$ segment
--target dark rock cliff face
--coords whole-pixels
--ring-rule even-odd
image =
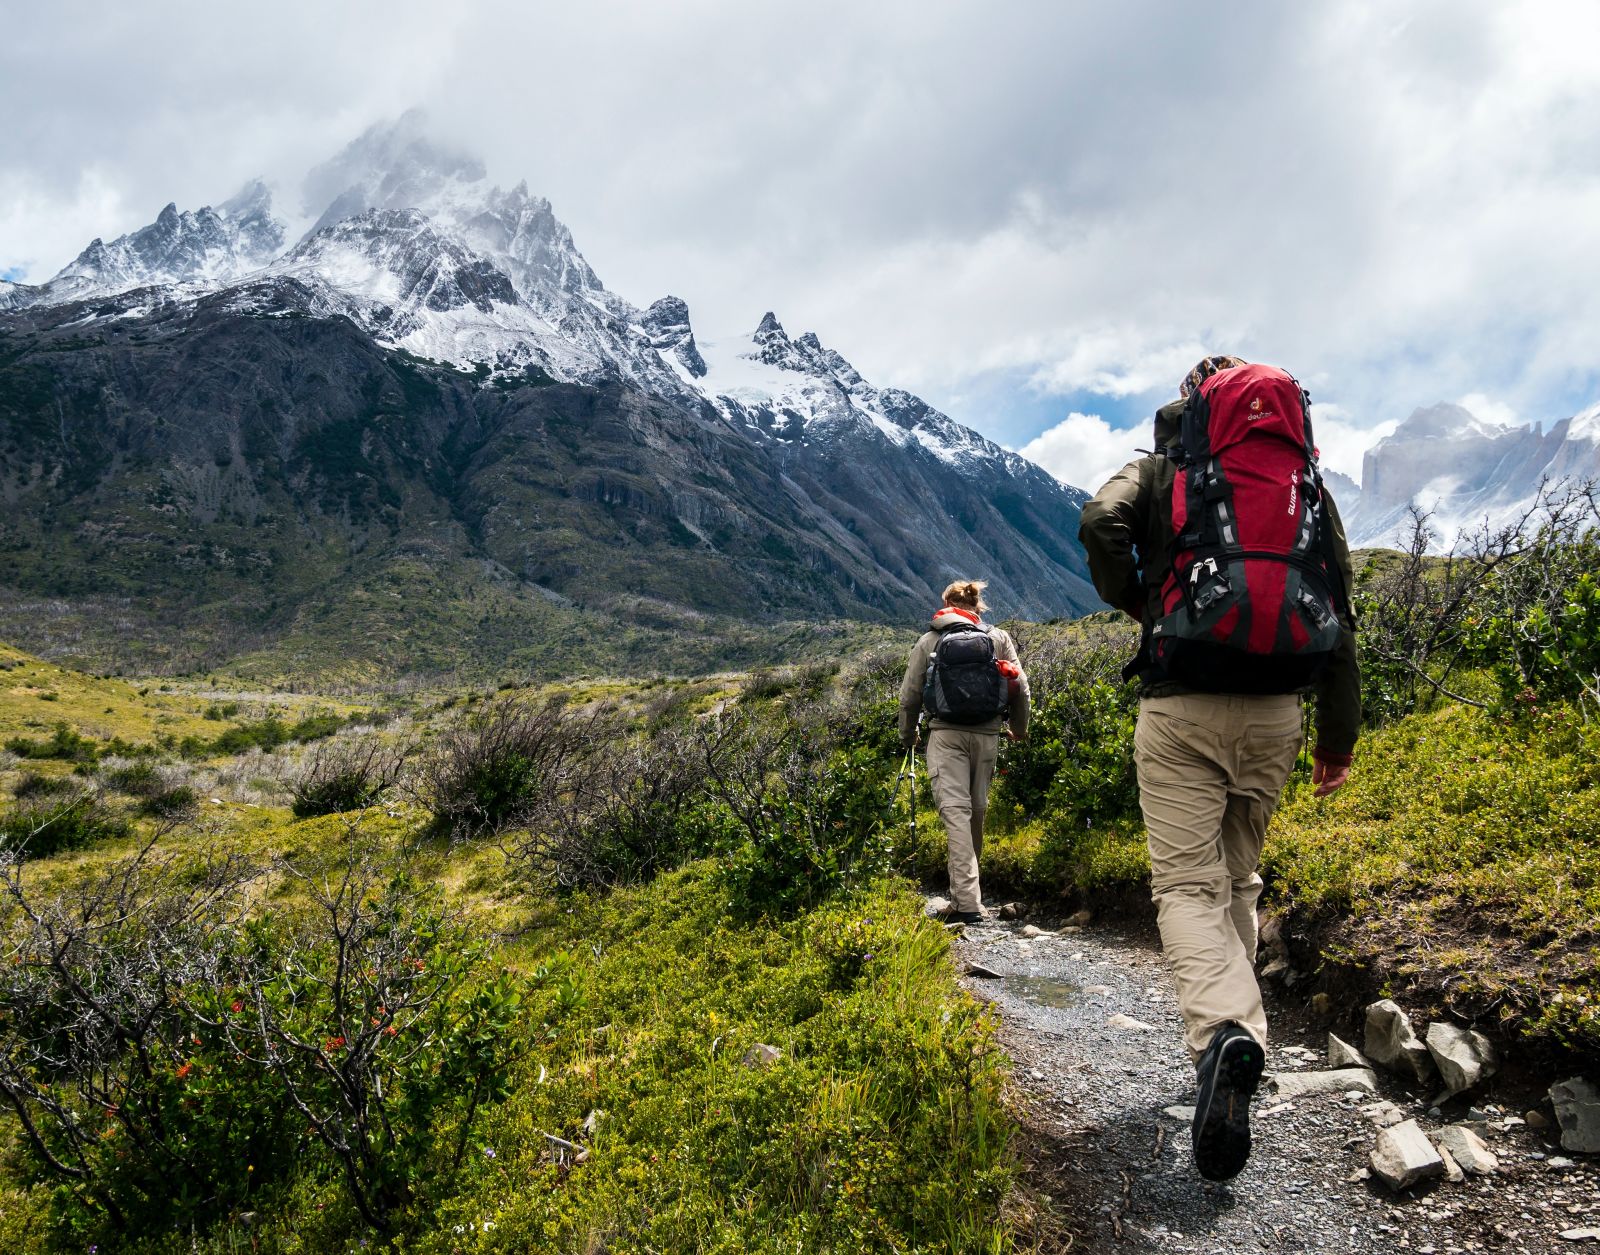
[[[985,479],[861,436],[782,443],[732,424],[712,408],[637,391],[623,382],[555,383],[535,367],[512,377],[440,366],[382,348],[351,320],[262,305],[245,314],[222,296],[83,325],[73,304],[0,316],[0,601],[2,633],[63,653],[18,607],[41,602],[116,607],[115,625],[79,616],[91,641],[78,652],[108,665],[169,660],[172,634],[205,633],[208,664],[266,652],[343,651],[377,670],[444,668],[463,658],[489,665],[536,656],[551,634],[576,633],[574,650],[625,666],[620,640],[641,623],[695,632],[702,615],[759,624],[793,619],[919,624],[949,577],[988,575],[998,611],[1035,617],[1081,612],[1094,604],[1076,542],[1078,499],[1033,468]],[[657,333],[694,352],[671,309],[661,308]],[[569,654],[566,670],[590,665]]]

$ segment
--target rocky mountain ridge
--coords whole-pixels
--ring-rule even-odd
[[[1600,479],[1600,403],[1544,428],[1542,422],[1514,425],[1484,420],[1461,405],[1444,403],[1417,409],[1364,455],[1361,485],[1347,483],[1334,487],[1353,543],[1364,545],[1403,544],[1413,507],[1428,512],[1438,547],[1449,547],[1461,534],[1515,520],[1531,509],[1544,487],[1580,486]]]

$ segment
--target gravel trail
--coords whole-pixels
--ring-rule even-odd
[[[1226,1185],[1207,1184],[1193,1169],[1187,1118],[1164,1110],[1193,1103],[1193,1072],[1184,1052],[1173,986],[1155,940],[1099,924],[1026,938],[1023,924],[992,921],[960,931],[955,960],[974,996],[996,1003],[1027,1123],[1034,1183],[1044,1182],[1056,1209],[1079,1216],[1075,1251],[1194,1253],[1303,1252],[1414,1253],[1600,1251],[1600,1227],[1595,1238],[1561,1236],[1600,1225],[1600,1176],[1591,1160],[1563,1154],[1552,1131],[1536,1131],[1521,1122],[1523,1105],[1491,1088],[1475,1097],[1477,1109],[1458,1099],[1431,1116],[1429,1095],[1407,1093],[1394,1077],[1380,1074],[1378,1096],[1328,1094],[1283,1101],[1266,1078],[1253,1106],[1254,1153],[1244,1173]],[[1393,1194],[1378,1182],[1360,1179],[1379,1129],[1362,1110],[1382,1098],[1392,1102],[1427,1131],[1469,1120],[1500,1159],[1500,1173]],[[1327,1031],[1312,1029],[1301,998],[1275,998],[1269,986],[1268,1015],[1275,1035],[1268,1054],[1268,1075],[1326,1069]],[[995,975],[970,974],[975,964]]]

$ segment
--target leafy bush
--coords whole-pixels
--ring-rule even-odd
[[[124,837],[131,831],[127,820],[106,806],[102,799],[91,790],[76,790],[37,796],[0,813],[0,851],[12,851],[26,858],[45,857],[62,851],[82,848],[103,840]]]
[[[54,759],[93,764],[100,752],[95,742],[82,736],[64,723],[57,723],[49,739],[43,740],[18,736],[8,739],[5,744],[6,749],[20,758]]]
[[[302,743],[320,740],[332,736],[344,725],[344,720],[332,713],[322,712],[308,715],[299,720],[288,730],[287,739]]]
[[[170,781],[159,784],[144,797],[138,810],[144,816],[165,821],[177,820],[192,816],[198,807],[199,799],[196,789],[185,783]]]
[[[567,787],[569,774],[579,761],[586,739],[582,720],[567,716],[562,702],[552,701],[537,704],[515,697],[488,702],[441,733],[421,761],[418,786],[419,798],[433,813],[438,830],[459,837],[498,832],[528,822]]]
[[[102,770],[100,777],[108,787],[133,797],[148,797],[162,786],[162,776],[156,764],[147,758],[132,762],[121,763]]]
[[[1525,515],[1497,529],[1483,528],[1437,558],[1428,553],[1437,538],[1425,513],[1414,510],[1402,555],[1375,559],[1359,574],[1354,598],[1360,615],[1364,706],[1368,721],[1380,724],[1449,700],[1479,707],[1490,703],[1466,691],[1461,681],[1473,670],[1487,668],[1495,675],[1502,706],[1585,695],[1600,704],[1600,603],[1594,591],[1600,572],[1600,548],[1592,531],[1600,520],[1600,505],[1591,486],[1546,488]]]
[[[678,725],[642,734],[631,733],[618,719],[588,722],[586,736],[567,772],[567,787],[527,820],[528,828],[510,840],[507,851],[536,877],[564,889],[609,887],[646,880],[657,873],[731,844],[733,837],[728,813],[714,802],[706,783],[707,761],[719,752],[715,730]]]
[[[309,873],[282,861],[275,870],[298,888],[306,909],[251,915],[255,870],[235,860],[196,868],[156,856],[153,843],[62,897],[47,898],[24,879],[17,854],[0,860],[0,929],[17,961],[0,969],[0,1089],[21,1117],[26,1150],[39,1174],[61,1180],[61,1219],[91,1242],[103,1227],[130,1236],[207,1225],[303,1167],[333,1169],[365,1224],[389,1233],[409,1201],[457,1172],[483,1106],[504,1094],[522,994],[514,978],[487,968],[485,943],[471,939],[430,890],[378,867],[371,850],[352,849],[346,862]]]
[[[1120,671],[1136,644],[1137,630],[1097,626],[1053,633],[1021,634],[1020,646],[1034,699],[1028,739],[1005,749],[1003,774],[997,780],[991,805],[1001,818],[1030,819],[1059,812],[1080,829],[1139,816],[1133,757],[1133,730],[1137,704],[1136,687],[1122,681]]]
[[[194,991],[214,989],[225,979],[228,943],[239,921],[222,908],[246,872],[236,863],[220,865],[197,879],[153,858],[150,847],[62,897],[46,898],[26,884],[16,852],[0,858],[1,926],[15,961],[0,970],[0,1089],[19,1115],[26,1149],[40,1173],[64,1182],[56,1198],[67,1223],[92,1235],[102,1222],[127,1235],[207,1220],[219,1210],[245,1204],[254,1186],[289,1161],[290,1143],[282,1103],[241,1083],[233,1056],[203,1035],[187,999]]]
[[[406,758],[405,748],[387,744],[373,737],[326,742],[315,749],[292,788],[292,811],[299,818],[357,810],[373,803],[383,791],[397,781]]]
[[[224,731],[205,747],[206,752],[216,755],[235,755],[252,748],[267,750],[276,749],[290,740],[290,729],[281,721],[273,716],[261,720],[239,724]]]
[[[887,871],[894,861],[894,839],[888,828],[895,811],[895,783],[871,749],[832,749],[826,741],[819,744],[802,730],[745,718],[729,729],[725,751],[708,758],[707,775],[710,791],[729,811],[742,840],[723,860],[723,873],[736,909],[745,916],[782,915],[813,906],[834,893]]]
[[[17,801],[31,801],[39,798],[56,796],[65,793],[75,794],[80,791],[80,786],[69,777],[43,775],[32,771],[23,774],[13,788],[13,795]]]
[[[247,947],[233,981],[195,993],[198,1018],[304,1125],[338,1167],[352,1202],[365,1222],[381,1232],[393,1232],[400,1211],[431,1182],[458,1170],[482,1107],[507,1092],[511,1029],[517,1020],[523,994],[509,973],[487,974],[488,948],[445,911],[436,890],[421,887],[400,871],[384,877],[358,853],[340,868],[312,874],[285,862],[279,867],[301,887],[312,904],[303,917],[285,923],[256,919],[246,925]]]

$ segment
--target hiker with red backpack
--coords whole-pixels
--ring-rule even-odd
[[[1013,641],[1007,632],[982,621],[984,580],[964,580],[949,584],[928,628],[911,651],[900,692],[899,725],[903,750],[914,750],[923,714],[928,715],[929,729],[925,759],[931,791],[946,832],[951,907],[946,920],[974,924],[983,918],[979,869],[988,794],[997,760],[1000,735],[1020,741],[1026,734],[1030,710],[1029,688]]]
[[[1302,693],[1314,693],[1317,742],[1312,754],[1315,795],[1333,793],[1348,777],[1360,719],[1360,685],[1350,593],[1353,571],[1342,522],[1321,480],[1306,393],[1290,375],[1275,368],[1215,355],[1199,362],[1181,385],[1182,398],[1159,409],[1155,418],[1155,452],[1125,466],[1084,507],[1080,534],[1099,596],[1143,625],[1139,653],[1123,674],[1141,681],[1135,760],[1163,947],[1172,968],[1198,1084],[1192,1139],[1197,1168],[1207,1179],[1226,1180],[1242,1170],[1250,1152],[1249,1105],[1264,1066],[1267,1025],[1255,974],[1259,859],[1267,825],[1303,743]]]

